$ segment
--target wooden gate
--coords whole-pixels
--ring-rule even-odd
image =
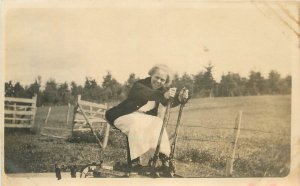
[[[34,124],[34,121],[36,113],[37,108],[36,107],[37,95],[36,95],[31,99],[23,98],[5,97],[4,102],[5,102],[4,107],[4,126],[7,128],[33,128]]]
[[[110,126],[105,119],[105,113],[108,108],[107,105],[103,104],[99,104],[83,100],[81,100],[81,95],[78,96],[77,104],[74,109],[74,122],[72,131],[90,131],[90,125],[94,131],[99,135],[104,137],[102,142],[101,143],[102,148],[105,148],[107,144],[109,135]]]

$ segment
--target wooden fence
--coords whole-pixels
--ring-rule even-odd
[[[36,113],[37,108],[36,107],[37,95],[36,95],[31,99],[23,98],[5,97],[4,102],[4,126],[7,128],[33,128],[34,124],[34,121]]]
[[[79,95],[78,98],[77,103],[74,109],[73,121],[74,121],[73,127],[72,131],[88,131],[92,130],[93,134],[99,136],[103,136],[103,142],[98,141],[100,146],[103,148],[105,148],[107,144],[109,135],[110,127],[110,126],[105,119],[105,113],[108,108],[109,107],[105,104],[99,104],[83,100],[81,100],[81,95]]]

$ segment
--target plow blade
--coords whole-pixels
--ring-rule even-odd
[[[145,166],[141,171],[137,172],[126,172],[115,170],[109,167],[104,168],[98,167],[100,166],[90,165],[92,166],[88,166],[82,170],[80,177],[83,178],[152,178],[151,173],[152,170],[151,167]],[[177,174],[175,174],[174,173],[173,178],[182,178],[184,177]],[[161,173],[161,178],[170,178],[170,177],[162,175]]]

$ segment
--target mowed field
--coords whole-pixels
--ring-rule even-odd
[[[184,109],[177,148],[175,156],[177,160],[177,172],[187,177],[225,177],[226,158],[232,153],[232,145],[231,143],[234,139],[234,132],[235,120],[239,111],[242,111],[241,132],[238,140],[234,166],[233,177],[281,177],[285,176],[289,173],[290,161],[291,104],[291,98],[289,95],[285,96],[257,96],[222,98],[203,98],[191,99]],[[96,143],[85,142],[83,138],[75,140],[73,139],[58,139],[31,133],[27,131],[6,131],[5,138],[5,170],[7,173],[24,172],[53,172],[55,163],[66,164],[87,164],[95,161],[104,160],[105,163],[111,165],[118,161],[126,162],[126,151],[124,147],[125,138],[121,133],[114,131],[111,132],[107,148],[103,150],[98,147]],[[49,123],[64,128],[70,128],[71,124],[66,124],[62,118],[66,118],[67,108],[56,113]],[[171,136],[174,131],[178,112],[178,108],[173,108],[171,114],[167,133]],[[39,111],[37,118],[45,118],[47,113],[46,107]],[[42,126],[43,119],[39,119],[37,126]]]

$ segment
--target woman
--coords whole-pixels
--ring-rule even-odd
[[[173,101],[172,107],[179,105],[183,98],[188,98],[188,93],[183,94],[182,90],[179,94],[176,94],[176,88],[166,88],[171,84],[172,78],[169,68],[165,65],[156,65],[147,73],[151,76],[138,81],[134,84],[129,93],[128,98],[116,106],[108,110],[105,117],[111,125],[113,125],[127,135],[130,149],[131,164],[132,164],[134,170],[134,166],[140,166],[140,156],[152,148],[156,148],[163,121],[161,118],[157,117],[159,103],[166,106],[170,97],[174,98]],[[170,145],[167,133],[165,130],[162,137],[160,149],[160,159],[166,159],[170,153]]]

